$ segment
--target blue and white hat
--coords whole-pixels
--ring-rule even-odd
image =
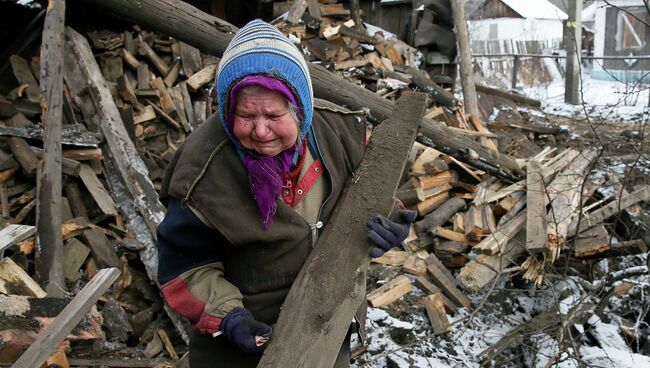
[[[224,125],[228,118],[230,95],[231,88],[241,79],[250,75],[262,75],[276,78],[284,82],[292,91],[297,98],[301,112],[302,121],[300,123],[301,138],[305,136],[311,125],[313,114],[313,90],[307,64],[299,49],[285,36],[273,26],[261,20],[257,19],[250,22],[240,29],[234,36],[223,55],[219,65],[216,78],[219,108]]]

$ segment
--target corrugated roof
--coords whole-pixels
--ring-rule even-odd
[[[523,17],[526,18],[549,19],[567,20],[568,15],[547,0],[501,0],[501,1]]]

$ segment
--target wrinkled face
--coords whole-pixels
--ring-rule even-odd
[[[236,102],[233,126],[233,134],[243,147],[253,150],[261,155],[274,156],[291,147],[296,143],[299,134],[298,123],[289,111],[287,99],[281,93],[263,88],[254,89],[240,92],[237,97]]]

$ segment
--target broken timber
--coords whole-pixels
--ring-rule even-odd
[[[413,143],[418,123],[423,116],[427,98],[421,94],[406,94],[397,101],[394,115],[378,127],[373,134],[362,161],[354,176],[356,180],[350,181],[332,217],[294,282],[284,303],[268,347],[257,367],[281,366],[286,367],[332,367],[353,316],[364,299],[369,246],[364,225],[370,215],[377,213],[387,214],[393,206],[392,200],[410,148]],[[384,174],[379,176],[374,175],[380,167]],[[334,288],[324,288],[323,285],[338,285]]]
[[[92,96],[91,100],[96,104],[96,115],[85,117],[90,120],[101,121],[100,127],[105,138],[105,148],[114,159],[116,168],[134,200],[134,204],[142,215],[151,233],[155,235],[155,229],[162,219],[165,212],[163,205],[159,202],[156,190],[148,177],[147,169],[129,136],[106,83],[96,62],[86,39],[71,28],[66,28],[66,57],[74,58],[75,62],[70,64],[78,65],[80,69],[77,73],[71,71],[65,74],[66,79],[79,78],[86,78],[88,85],[88,90]],[[71,94],[79,98],[79,91],[71,87]],[[78,101],[80,106],[89,101]],[[70,85],[79,86],[79,83],[68,83]]]
[[[120,17],[161,32],[194,46],[207,53],[218,56],[222,55],[237,28],[222,20],[207,14],[190,5],[179,0],[143,0],[136,2],[125,0],[84,0],[101,6]],[[461,137],[441,123],[435,123],[428,119],[424,119],[420,122],[422,135],[417,139],[422,143],[430,146],[474,167],[494,174],[508,181],[518,181],[523,172],[512,157],[492,151],[467,137]],[[378,121],[388,118],[394,109],[394,102],[385,99],[373,92],[354,84],[318,65],[310,63],[308,65],[314,89],[315,96],[354,109],[366,109],[370,111],[370,117]]]
[[[99,298],[113,283],[120,276],[120,272],[117,268],[101,269],[95,276],[75,297],[39,337],[21,356],[12,367],[17,368],[28,368],[39,367],[56,349],[59,344],[81,320]]]
[[[38,175],[37,186],[36,219],[38,240],[40,252],[36,253],[36,263],[37,273],[49,296],[62,297],[66,289],[63,270],[63,240],[60,232],[62,200],[62,166],[61,161],[62,147],[61,142],[63,102],[63,58],[65,8],[66,4],[65,0],[51,0],[48,5],[44,23],[40,62],[41,87],[42,93],[40,102],[42,110],[44,133],[43,157]]]

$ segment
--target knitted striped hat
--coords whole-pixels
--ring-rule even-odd
[[[249,75],[262,75],[274,77],[286,83],[298,100],[302,120],[300,124],[301,138],[305,136],[312,122],[313,110],[313,93],[310,76],[306,62],[299,50],[291,41],[272,25],[258,19],[250,22],[243,27],[236,33],[226,49],[220,62],[217,74],[217,86],[219,109],[227,134],[231,134],[227,125],[231,89],[241,79]]]

